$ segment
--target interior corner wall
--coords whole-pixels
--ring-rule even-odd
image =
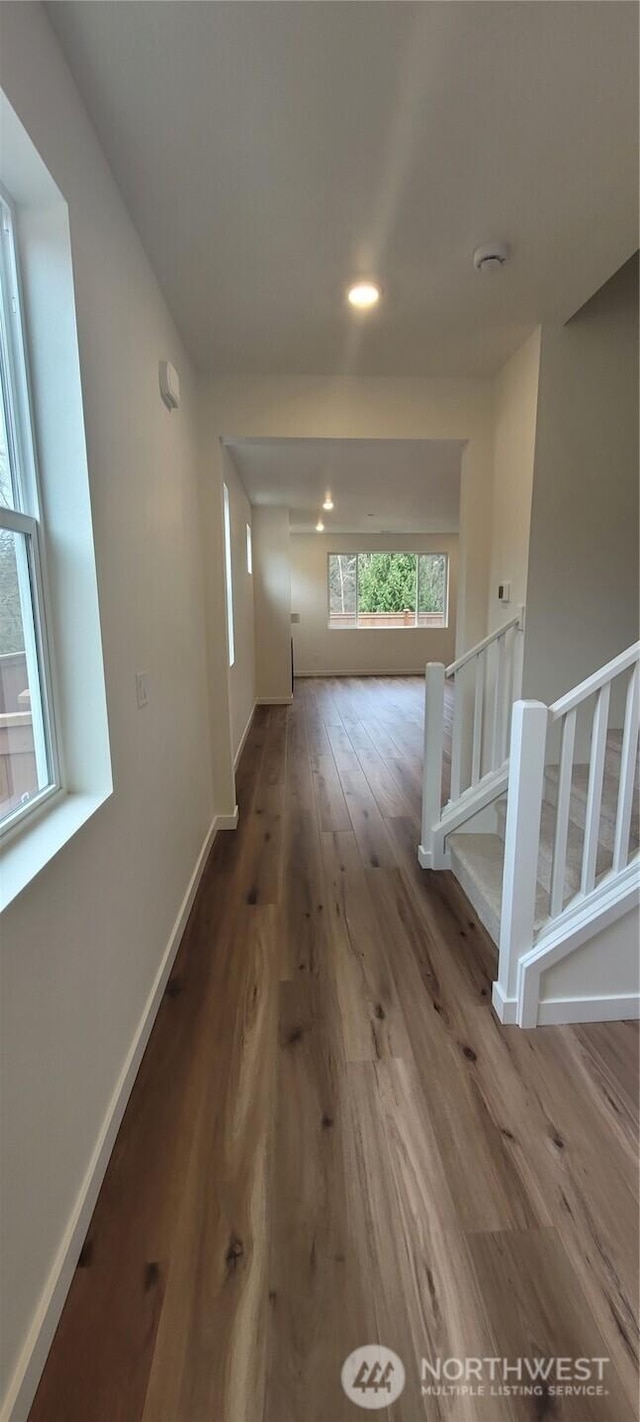
[[[235,660],[228,672],[232,753],[235,761],[254,709],[256,697],[254,603],[254,575],[249,572],[247,556],[247,525],[252,526],[252,509],[229,452],[223,448],[223,461],[224,479],[229,490]]]
[[[277,507],[253,507],[253,547],[256,667],[256,697],[259,702],[278,703],[290,701],[292,693],[291,674],[291,581],[289,515],[288,509]]]
[[[85,428],[113,773],[113,795],[2,914],[0,941],[2,1066],[0,1112],[2,1131],[0,1398],[21,1397],[15,1418],[26,1417],[30,1401],[21,1383],[35,1383],[43,1362],[41,1322],[55,1326],[55,1313],[74,1264],[75,1228],[85,1191],[123,1081],[173,940],[176,921],[218,807],[219,787],[211,772],[210,720],[205,643],[225,635],[213,616],[205,636],[202,557],[201,446],[194,373],[41,5],[1,6],[1,80],[7,96],[68,204]],[[162,405],[158,385],[158,362],[169,358],[180,372],[182,403],[172,414]],[[150,703],[141,711],[136,706],[135,673],[146,670]],[[220,525],[213,500],[213,530]]]
[[[638,257],[627,263],[565,327],[543,327],[542,334],[524,650],[523,695],[550,703],[638,639],[639,544],[638,534]]]
[[[442,662],[446,665],[454,659],[457,593],[458,536],[454,534],[384,535],[291,534],[291,607],[301,620],[293,626],[295,672],[300,675],[347,674],[423,674],[427,661]],[[328,628],[328,554],[368,551],[445,552],[449,558],[449,625],[445,628],[408,628],[386,629]]]
[[[493,630],[515,615],[526,600],[539,375],[541,334],[539,327],[504,365],[495,382],[493,508],[488,615],[488,630]],[[511,598],[508,605],[498,599],[498,585],[505,582],[511,583]]]

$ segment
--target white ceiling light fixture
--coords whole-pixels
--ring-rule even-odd
[[[477,248],[473,256],[474,267],[479,271],[487,273],[500,271],[506,262],[508,254],[507,244],[502,242],[492,242]]]
[[[381,293],[380,288],[377,284],[369,281],[363,281],[354,284],[348,289],[347,296],[348,302],[355,308],[359,310],[366,310],[376,306],[379,301]]]
[[[329,492],[326,496],[322,506],[325,511],[330,511],[334,509],[334,502]]]
[[[324,531],[324,523],[320,519],[316,525],[316,532],[320,533]]]

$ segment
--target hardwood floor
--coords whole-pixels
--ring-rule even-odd
[[[125,1117],[31,1416],[33,1422],[341,1422],[360,1414],[339,1385],[342,1360],[359,1345],[380,1341],[402,1356],[408,1377],[403,1395],[379,1416],[398,1422],[488,1422],[538,1418],[626,1422],[636,1416],[638,1028],[627,1023],[524,1031],[500,1027],[489,1004],[496,952],[451,875],[424,873],[417,864],[422,745],[422,685],[416,678],[299,681],[291,708],[259,708],[238,771],[239,830],[220,836],[212,853]],[[539,1396],[421,1396],[420,1359],[502,1357],[603,1357],[605,1396],[554,1397],[544,1386]]]

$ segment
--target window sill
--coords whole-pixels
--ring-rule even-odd
[[[55,800],[50,807],[31,822],[25,824],[24,830],[11,839],[0,855],[0,913],[8,906],[91,817],[112,792],[106,791],[100,794],[71,793]]]

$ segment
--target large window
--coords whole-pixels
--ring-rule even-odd
[[[232,539],[230,501],[229,490],[226,482],[223,486],[224,551],[225,562],[226,604],[229,666],[233,667],[235,660],[234,616],[233,595],[232,554]]]
[[[381,552],[328,554],[328,596],[330,628],[367,628],[446,627],[448,619],[448,556],[440,553]]]
[[[252,527],[248,522],[246,525],[246,548],[247,570],[248,574],[252,576],[253,570],[252,541]]]
[[[12,207],[0,193],[0,617],[0,834],[5,834],[59,785],[45,617],[42,532],[35,460]]]

